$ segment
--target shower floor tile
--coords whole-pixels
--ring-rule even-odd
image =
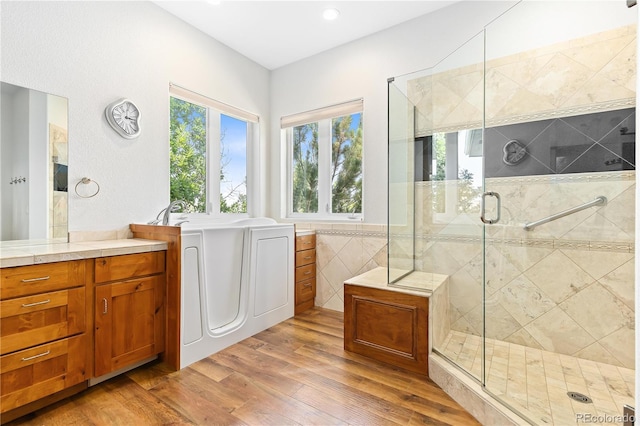
[[[485,342],[486,359],[486,389],[536,424],[547,425],[593,424],[622,425],[621,415],[625,404],[633,406],[635,391],[635,371],[629,369],[491,339]],[[477,336],[451,330],[439,351],[444,355],[477,378],[481,378],[482,352],[482,339]],[[566,392],[578,392],[591,398],[593,402],[586,404],[570,399]]]

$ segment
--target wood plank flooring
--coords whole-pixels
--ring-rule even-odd
[[[288,320],[177,372],[170,372],[165,365],[159,362],[144,366],[90,388],[82,393],[14,421],[9,425],[166,425],[170,424],[231,425],[478,425],[477,421],[428,378],[389,366],[343,350],[343,314],[334,311],[316,308]]]

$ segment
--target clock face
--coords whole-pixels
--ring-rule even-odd
[[[503,162],[508,165],[515,165],[524,159],[527,153],[526,147],[517,140],[510,140],[503,148]]]
[[[127,99],[123,99],[109,105],[105,111],[106,118],[109,123],[120,136],[129,139],[137,137],[140,133],[140,111],[134,103]]]

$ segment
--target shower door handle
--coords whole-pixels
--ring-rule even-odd
[[[483,193],[481,199],[481,211],[480,218],[483,223],[488,224],[494,224],[498,223],[500,219],[501,205],[501,200],[500,195],[496,192],[489,191]],[[497,211],[495,219],[487,219],[485,216],[485,201],[487,196],[493,196],[496,200],[496,211]]]

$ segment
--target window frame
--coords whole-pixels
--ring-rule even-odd
[[[187,219],[233,217],[237,218],[254,217],[260,208],[257,204],[261,197],[255,192],[259,190],[258,178],[260,173],[258,160],[259,148],[260,123],[259,116],[242,110],[207,97],[174,84],[170,84],[169,98],[175,98],[206,108],[206,165],[205,212],[178,213],[174,214]],[[243,121],[247,123],[246,149],[246,185],[247,211],[242,213],[228,213],[220,211],[221,179],[220,181],[221,159],[222,154],[220,141],[221,121],[222,114]]]
[[[281,140],[285,145],[283,158],[282,177],[284,183],[282,187],[285,192],[281,217],[290,220],[360,222],[364,221],[365,214],[364,203],[365,176],[364,147],[364,131],[361,158],[362,199],[361,213],[332,213],[332,189],[331,174],[332,152],[332,128],[334,119],[355,114],[360,114],[360,119],[364,130],[364,106],[362,98],[352,101],[320,109],[281,118]],[[293,212],[293,128],[299,126],[311,123],[318,123],[318,212],[312,213]]]

